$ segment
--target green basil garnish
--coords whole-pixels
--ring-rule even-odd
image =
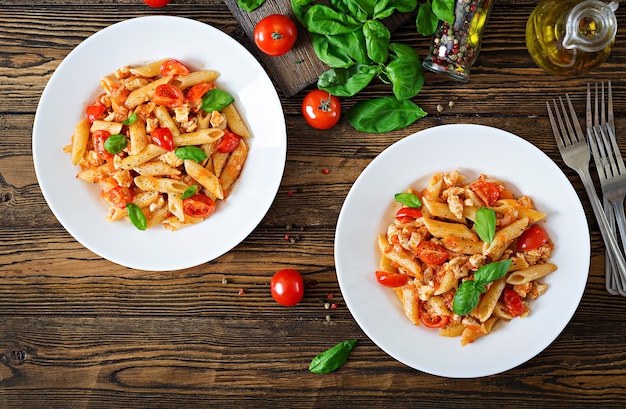
[[[346,363],[352,350],[353,350],[358,340],[355,339],[341,342],[329,349],[314,357],[309,366],[310,371],[317,374],[323,374],[332,372],[339,368]]]
[[[462,283],[457,290],[453,299],[453,310],[455,314],[462,315],[467,315],[477,306],[480,298],[480,294],[485,292],[485,285],[504,277],[510,268],[511,260],[509,259],[488,264],[480,268],[474,275],[474,280],[467,280]]]
[[[404,205],[408,207],[414,208],[418,208],[422,206],[422,202],[420,200],[415,194],[409,193],[399,193],[395,194],[395,200]]]
[[[104,146],[105,150],[114,155],[122,151],[126,147],[128,142],[126,136],[119,134],[110,135],[105,141]]]
[[[137,120],[138,117],[136,113],[132,112],[127,118],[127,119],[122,122],[123,125],[129,125],[133,123]]]
[[[181,197],[181,199],[185,199],[190,197],[196,194],[198,189],[197,185],[191,185],[184,191]]]
[[[480,239],[489,244],[492,242],[495,236],[496,224],[496,216],[494,210],[483,206],[476,213],[475,223],[474,227]]]
[[[250,12],[254,11],[255,10],[262,5],[265,1],[266,0],[238,0],[237,3],[240,8],[245,11]]]
[[[399,100],[394,96],[386,96],[364,101],[357,102],[346,114],[346,118],[352,127],[359,131],[371,133],[385,133],[404,128],[419,119],[427,115],[425,111],[410,100]]]
[[[179,147],[175,150],[175,155],[179,158],[185,160],[193,160],[197,162],[200,162],[208,157],[206,153],[201,149],[197,147],[193,146],[185,146]]]
[[[132,223],[137,229],[142,230],[146,230],[147,226],[147,221],[145,216],[140,207],[132,203],[127,203],[126,208],[128,212],[128,215]]]
[[[225,107],[229,105],[234,102],[234,98],[227,92],[221,89],[213,88],[203,95],[202,100],[201,109],[206,112],[221,111]]]

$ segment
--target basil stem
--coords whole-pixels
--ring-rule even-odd
[[[496,219],[495,210],[482,206],[476,213],[475,222],[474,227],[480,239],[489,244],[492,242],[495,236],[496,224]]]
[[[332,372],[344,365],[348,359],[358,340],[354,339],[354,340],[343,341],[313,358],[309,366],[309,370],[314,373],[323,374]]]
[[[146,230],[147,226],[147,221],[145,216],[140,207],[132,203],[127,203],[126,208],[128,212],[128,215],[132,223],[137,229],[142,230]]]
[[[422,206],[422,202],[420,200],[415,194],[409,193],[398,193],[394,195],[395,199],[395,200],[404,205],[408,207],[414,208],[418,208]]]
[[[115,134],[109,136],[104,143],[104,149],[110,153],[114,155],[122,151],[127,145],[127,138],[123,135],[119,134]]]
[[[193,160],[197,162],[201,162],[208,157],[206,153],[201,149],[195,146],[182,146],[184,147],[179,147],[175,149],[175,154],[179,159],[188,160]]]

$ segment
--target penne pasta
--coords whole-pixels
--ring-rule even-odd
[[[183,89],[190,87],[194,85],[206,82],[210,83],[215,81],[219,76],[219,72],[212,70],[202,70],[193,72],[185,76],[176,76],[174,79],[175,84],[180,88]]]
[[[545,263],[541,264],[536,264],[520,270],[518,270],[510,274],[507,279],[507,283],[514,285],[520,285],[536,280],[545,276],[557,270],[557,266],[551,263]]]
[[[154,144],[148,144],[143,150],[136,154],[127,156],[123,159],[121,159],[115,164],[117,168],[128,170],[135,168],[167,152],[165,149]]]
[[[184,166],[187,174],[195,180],[201,185],[213,196],[219,199],[223,199],[224,197],[222,186],[218,178],[213,174],[196,162],[191,160],[184,160]]]
[[[80,121],[79,121],[75,128],[75,131],[72,140],[72,151],[71,149],[72,162],[74,165],[78,164],[83,157],[85,153],[90,134],[89,127],[89,122],[86,118]]]
[[[216,128],[209,128],[196,131],[173,136],[173,140],[174,146],[180,146],[199,145],[208,144],[213,142],[219,139],[224,135],[224,131]]]

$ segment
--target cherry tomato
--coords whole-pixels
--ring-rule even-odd
[[[403,207],[396,212],[395,218],[402,223],[408,223],[413,221],[418,218],[422,217],[422,213],[419,208]]]
[[[126,187],[118,186],[112,189],[102,193],[102,194],[106,201],[115,206],[119,208],[125,208],[127,203],[132,202],[133,196],[132,190]]]
[[[171,152],[174,148],[172,132],[167,128],[156,128],[151,133],[151,138],[154,143],[159,146]]]
[[[341,108],[339,99],[335,96],[325,91],[317,89],[308,93],[303,100],[302,105],[302,114],[309,125],[317,129],[328,129],[334,126],[339,121],[341,114]]]
[[[100,158],[104,160],[110,160],[114,156],[104,148],[104,144],[107,139],[111,136],[110,132],[103,130],[98,130],[93,132],[92,136],[93,146],[94,144],[94,149]]]
[[[180,76],[188,75],[190,72],[189,68],[185,65],[177,60],[173,59],[165,60],[161,65],[160,70],[161,74],[165,77],[171,75],[182,75]]]
[[[450,253],[446,248],[436,243],[426,240],[422,240],[418,246],[417,250],[418,258],[426,264],[437,265],[443,264],[448,258]]]
[[[162,7],[166,5],[171,1],[169,0],[143,0],[145,4],[151,7],[158,8],[158,7]]]
[[[234,151],[238,147],[240,139],[239,135],[228,131],[226,131],[217,146],[216,150],[221,153],[228,153]]]
[[[184,96],[180,88],[170,84],[161,84],[154,89],[154,94],[152,99],[156,104],[164,106],[171,108],[180,107],[184,102]]]
[[[524,231],[520,237],[518,238],[517,245],[518,250],[523,251],[536,249],[549,241],[549,237],[547,233],[540,225],[534,224]]]
[[[98,104],[91,105],[87,107],[86,111],[87,117],[90,122],[94,122],[93,121],[101,118],[106,109],[104,105],[97,103]]]
[[[426,310],[424,307],[424,303],[420,302],[419,305],[419,317],[422,324],[429,328],[443,328],[448,324],[450,320],[450,316],[442,316]]]
[[[389,271],[377,270],[376,273],[377,281],[381,284],[387,287],[398,287],[402,286],[407,283],[407,274],[388,272]]]
[[[183,209],[184,213],[192,217],[201,218],[205,218],[209,216],[214,212],[216,208],[216,204],[212,199],[205,195],[201,194],[196,194],[192,196],[183,200]]]
[[[521,299],[517,292],[510,288],[505,288],[503,295],[503,301],[507,310],[511,316],[516,317],[522,315],[525,311],[525,309]]]
[[[280,14],[271,14],[259,21],[254,30],[254,40],[258,48],[267,55],[274,56],[279,56],[285,54],[292,48],[296,41],[297,37],[297,28],[294,22],[288,16]]]
[[[190,104],[195,105],[199,105],[202,101],[202,97],[211,89],[216,86],[212,83],[199,83],[191,87],[186,91],[185,98]]]
[[[302,276],[297,270],[291,269],[283,269],[276,272],[272,278],[270,286],[272,296],[277,303],[286,306],[293,306],[302,300],[304,293],[304,284]]]
[[[486,204],[490,206],[494,204],[498,200],[500,196],[500,188],[498,184],[493,183],[482,180],[478,180],[470,184],[470,189],[474,191],[481,199]]]

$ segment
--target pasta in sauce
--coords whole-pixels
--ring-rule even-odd
[[[532,199],[526,196],[515,198],[502,182],[484,175],[469,183],[458,171],[433,174],[424,190],[410,189],[396,196],[396,200],[403,204],[385,233],[378,236],[378,247],[382,256],[376,277],[380,283],[393,289],[401,303],[405,314],[412,323],[438,329],[443,337],[461,337],[460,342],[464,346],[491,332],[496,323],[509,321],[517,317],[526,317],[530,311],[530,302],[544,293],[548,287],[539,279],[556,270],[557,266],[549,262],[554,245],[541,225],[547,215],[535,209]],[[468,310],[459,314],[462,305]]]

